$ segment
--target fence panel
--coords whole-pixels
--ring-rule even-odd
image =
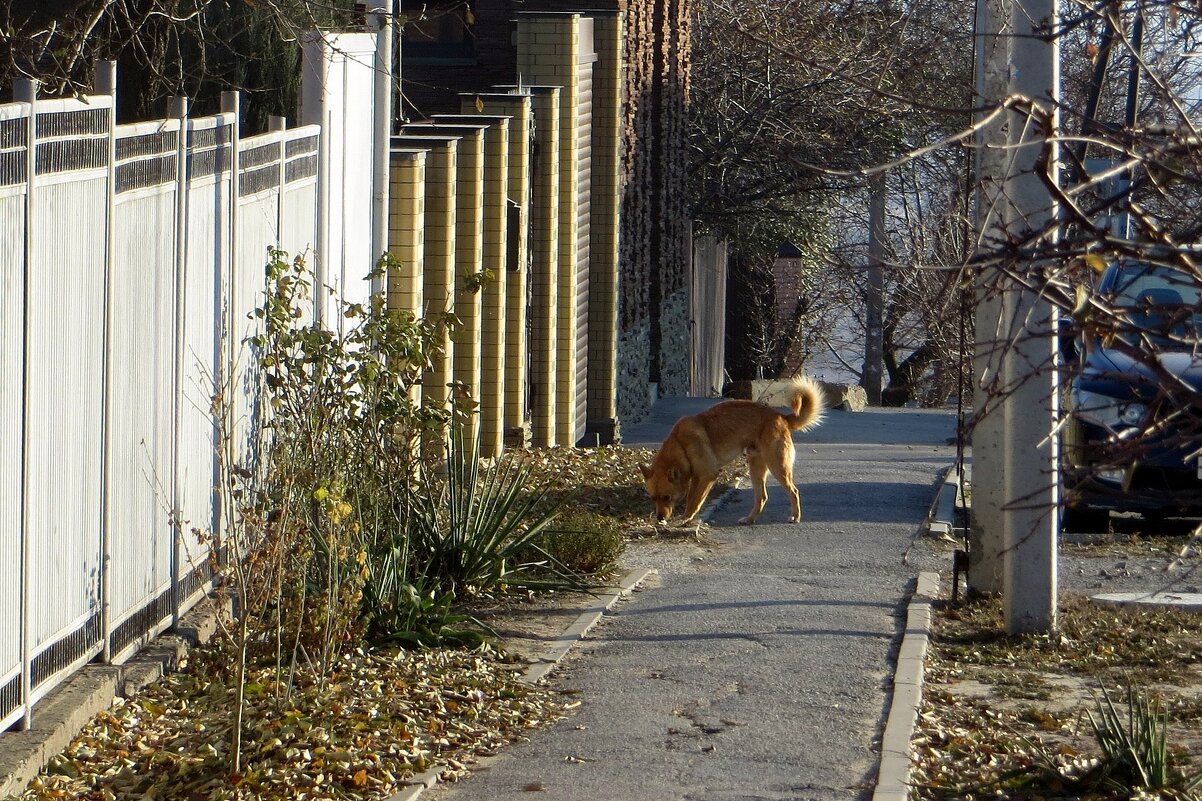
[[[99,651],[101,643],[101,546],[102,434],[104,383],[106,213],[111,100],[94,96],[86,103],[70,99],[36,102],[35,170],[31,182],[32,240],[28,243],[27,314],[25,457],[25,536],[31,580],[27,584],[31,703],[44,695],[67,671]]]
[[[280,218],[280,247],[291,256],[304,255],[311,269],[315,263],[315,249],[316,243],[318,150],[320,138],[320,128],[314,125],[289,130],[285,134],[285,152],[283,196]]]
[[[181,527],[177,560],[180,581],[179,596],[182,611],[191,606],[210,574],[209,557],[210,536],[218,530],[218,501],[213,489],[217,482],[216,431],[210,402],[225,368],[221,358],[225,332],[224,316],[231,249],[228,240],[232,231],[231,199],[234,114],[187,121],[186,151],[187,199],[185,225],[186,250],[183,267],[178,375],[178,478],[177,493]]]
[[[174,400],[178,175],[180,124],[177,119],[120,126],[117,130],[112,258],[109,281],[108,478],[107,504],[110,563],[108,586],[110,652],[118,660],[131,645],[147,640],[171,622],[174,607],[172,590],[174,538],[170,515],[174,505]]]
[[[0,459],[0,731],[20,716],[23,711],[21,695],[21,591],[22,583],[21,516],[21,444],[23,440],[24,305],[26,170],[26,148],[29,108],[28,104],[12,104],[0,107],[0,442],[5,443],[5,458]]]
[[[254,432],[258,429],[261,389],[256,372],[251,368],[255,353],[247,340],[262,329],[253,316],[253,310],[262,305],[268,249],[279,245],[279,209],[281,193],[283,138],[277,131],[240,140],[236,194],[237,213],[236,247],[231,279],[231,331],[236,362],[234,410],[234,434],[239,464],[250,470],[256,469],[258,455]]]

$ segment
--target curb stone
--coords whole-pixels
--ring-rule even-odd
[[[909,602],[906,623],[894,673],[893,692],[881,745],[881,755],[877,784],[872,797],[873,801],[907,801],[909,794],[910,762],[910,745],[917,722],[922,695],[924,663],[929,644],[932,615],[931,606],[938,593],[939,577],[935,572],[921,572],[918,577],[915,590]]]
[[[630,596],[639,585],[658,572],[653,569],[636,569],[623,576],[616,586],[599,595],[597,602],[587,609],[557,637],[538,661],[531,664],[518,679],[524,683],[534,685],[547,676],[571,650],[619,599]],[[442,768],[436,767],[404,780],[407,786],[387,798],[386,801],[416,801],[424,790],[431,788],[438,783]]]

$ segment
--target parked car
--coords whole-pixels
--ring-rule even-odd
[[[1167,260],[1164,264],[1125,260],[1107,267],[1094,291],[1092,309],[1076,338],[1061,338],[1066,357],[1075,367],[1065,395],[1066,424],[1062,432],[1062,529],[1069,531],[1104,531],[1111,510],[1140,512],[1149,517],[1202,514],[1202,340],[1202,286],[1197,275]]]

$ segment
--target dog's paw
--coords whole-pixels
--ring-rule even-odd
[[[740,525],[750,525],[755,523],[755,517],[747,516],[742,518],[738,521]]]

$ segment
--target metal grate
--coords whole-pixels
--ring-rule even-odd
[[[107,166],[108,150],[107,142],[102,139],[81,139],[46,142],[38,144],[36,148],[35,174],[40,175],[51,174]]]
[[[73,664],[88,653],[90,649],[101,642],[101,618],[99,614],[93,614],[82,627],[67,635],[44,650],[33,659],[31,673],[31,686],[35,688]]]
[[[210,559],[206,559],[182,577],[179,582],[179,596],[182,602],[190,598],[217,575],[214,562]]]
[[[315,176],[317,175],[318,163],[318,158],[314,154],[293,160],[287,162],[285,168],[285,182],[292,182]]]
[[[193,129],[188,132],[188,148],[213,148],[222,144],[230,144],[230,125],[220,125],[216,127],[200,127],[200,129]]]
[[[11,119],[0,121],[0,149],[23,147],[27,142],[27,119]]]
[[[26,155],[24,151],[10,151],[0,153],[0,186],[9,186],[22,183],[26,180]]]
[[[21,705],[21,674],[19,673],[5,684],[0,687],[0,720],[6,717]]]
[[[115,191],[119,194],[137,189],[173,183],[176,178],[176,154],[172,154],[155,158],[135,161],[119,165],[116,170]]]
[[[230,150],[227,146],[220,149],[203,150],[190,153],[187,158],[187,170],[190,178],[200,178],[228,172],[231,167]]]
[[[243,195],[247,195],[273,188],[277,188],[279,184],[279,170],[277,165],[273,164],[259,169],[244,172],[240,175],[239,184],[239,192]]]
[[[316,152],[318,148],[318,137],[315,135],[292,140],[286,142],[285,155],[291,157],[303,154]]]
[[[240,153],[239,162],[241,168],[247,170],[267,164],[280,161],[280,143],[272,143],[250,148]]]
[[[172,615],[174,608],[174,592],[172,588],[168,588],[116,627],[110,635],[110,650],[113,655],[119,654],[131,644],[147,634],[159,623]]]
[[[173,131],[138,135],[121,138],[116,141],[116,156],[118,160],[123,160],[158,155],[175,151],[178,147],[178,131]]]
[[[109,109],[89,109],[77,111],[38,113],[36,123],[36,133],[39,138],[84,136],[92,134],[107,134],[109,130]]]

